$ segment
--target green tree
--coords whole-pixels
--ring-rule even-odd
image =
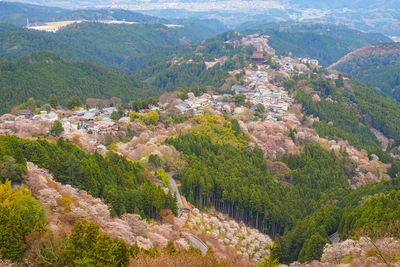
[[[113,111],[111,115],[110,116],[111,119],[114,120],[119,120],[121,117],[117,111]]]
[[[128,247],[124,241],[117,238],[113,240],[108,233],[100,232],[99,225],[93,222],[87,222],[77,221],[74,226],[71,234],[66,241],[64,259],[67,264],[83,266],[91,265],[94,266],[126,266],[129,262],[129,251]]]
[[[288,135],[292,140],[294,143],[296,139],[296,135],[295,134],[297,133],[297,129],[293,129],[291,127]]]
[[[55,94],[51,94],[48,99],[48,103],[50,104],[52,108],[58,108],[56,107],[60,104],[59,103],[57,96]]]
[[[234,119],[234,121],[233,119],[231,123],[232,125],[232,130],[236,136],[240,135],[241,131],[240,124],[239,126],[238,120]]]
[[[105,141],[105,145],[108,146],[112,144],[113,142],[113,138],[111,134],[110,134],[106,136]]]
[[[27,170],[26,167],[16,162],[16,161],[13,157],[9,156],[4,156],[3,160],[0,163],[0,182],[3,183],[8,179],[14,182],[21,182],[22,180],[23,175],[26,174]]]
[[[30,110],[32,111],[35,110],[35,109],[37,106],[36,100],[33,98],[29,98],[25,104],[25,107]]]
[[[54,121],[53,125],[50,131],[51,134],[56,137],[60,135],[64,130],[64,129],[60,121],[56,120],[57,121]]]
[[[26,236],[34,232],[43,232],[44,230],[45,217],[43,205],[41,203],[31,196],[31,192],[23,186],[19,189],[17,188],[11,189],[11,181],[6,181],[5,184],[0,184],[0,254],[2,258],[17,262],[23,258],[26,249],[25,238]]]
[[[67,108],[72,109],[76,107],[78,107],[82,106],[82,103],[79,97],[77,96],[73,96],[68,100],[67,104]]]
[[[236,94],[235,96],[234,94],[234,99],[237,105],[240,106],[245,104],[246,96],[243,94]]]
[[[160,155],[155,154],[151,154],[148,159],[148,162],[154,165],[154,167],[161,167],[162,161],[160,157],[158,156]]]
[[[325,238],[324,238],[318,233],[316,233],[311,236],[304,244],[302,249],[299,254],[299,261],[302,262],[310,262],[313,260],[320,260],[320,259],[322,255],[325,244],[329,242],[330,241]]]
[[[163,252],[164,252],[170,255],[175,255],[177,254],[177,250],[176,249],[173,241],[171,240],[169,240],[167,244],[168,245],[163,248]]]
[[[49,104],[45,104],[41,106],[40,109],[41,111],[45,111],[50,112],[51,110],[51,106]]]

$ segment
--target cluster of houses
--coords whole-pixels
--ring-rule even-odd
[[[232,106],[229,100],[234,96],[231,94],[227,94],[221,95],[215,94],[211,95],[206,93],[196,98],[193,93],[189,93],[188,96],[189,98],[180,103],[175,104],[174,107],[181,111],[181,112],[185,114],[199,115],[203,115],[206,109],[211,110],[209,109],[221,110],[231,114]]]
[[[268,114],[266,121],[275,121],[279,117],[285,115],[289,107],[293,102],[292,96],[282,87],[278,87],[270,83],[268,77],[268,72],[264,71],[257,71],[247,70],[246,73],[245,80],[249,85],[245,87],[241,86],[233,86],[232,90],[233,89],[238,93],[245,94],[247,99],[256,104],[262,104],[265,108]]]
[[[294,65],[295,61],[293,58],[289,57],[280,57],[274,56],[273,59],[276,62],[280,65],[280,69],[284,71],[289,73],[293,72],[294,68]]]
[[[119,126],[116,121],[112,120],[110,117],[113,112],[118,110],[114,107],[109,107],[101,109],[94,108],[87,110],[82,108],[73,112],[71,117],[64,118],[60,121],[63,123],[70,123],[72,127],[77,128],[85,129],[90,133],[96,133],[105,135],[109,134],[114,131],[119,131]]]
[[[266,115],[265,117],[265,121],[276,121],[280,117],[284,116],[290,106],[293,102],[292,96],[282,88],[270,83],[268,77],[268,72],[264,71],[257,71],[247,70],[245,76],[246,86],[236,85],[232,85],[232,90],[237,94],[242,94],[246,96],[247,102],[251,103],[250,109],[256,110],[256,104],[262,104],[265,108]],[[225,94],[221,95],[217,94],[206,94],[196,97],[192,93],[188,93],[189,98],[173,105],[176,108],[184,114],[201,115],[207,110],[216,110],[235,115],[242,112],[243,108],[237,107],[234,101],[233,94]]]
[[[316,66],[315,67],[319,66],[319,61],[316,59],[303,58],[299,58],[299,61],[304,64],[308,64],[312,66]]]

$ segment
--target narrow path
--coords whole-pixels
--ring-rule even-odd
[[[193,246],[194,247],[200,250],[203,256],[207,253],[208,249],[208,247],[201,239],[196,236],[192,234],[191,236],[191,240],[190,240]]]
[[[178,218],[181,214],[182,208],[183,208],[183,204],[179,190],[175,181],[172,176],[173,176],[174,173],[171,172],[167,173],[167,174],[169,178],[170,184],[170,188],[173,195],[176,196],[178,209]]]
[[[183,204],[180,193],[175,180],[173,178],[173,174],[175,174],[171,172],[167,173],[170,183],[170,187],[172,194],[176,196],[177,200],[178,213],[178,217],[180,217],[182,211],[183,205]],[[202,255],[206,254],[208,250],[208,246],[198,237],[192,234],[191,233],[190,240],[190,241],[193,246],[201,251]]]

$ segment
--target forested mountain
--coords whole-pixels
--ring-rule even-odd
[[[270,23],[266,22],[260,23],[250,23],[242,24],[239,28],[242,32],[246,33],[263,32],[269,35],[269,44],[280,53],[288,52],[292,52],[294,56],[301,57],[317,58],[323,66],[328,66],[339,59],[346,54],[358,48],[368,45],[386,42],[390,42],[389,38],[381,34],[366,33],[351,29],[344,26],[329,24],[303,23],[286,22],[276,23]]]
[[[90,63],[74,63],[62,60],[61,58],[49,52],[42,51],[29,54],[12,61],[2,60],[0,64],[0,92],[2,99],[0,109],[2,113],[10,111],[11,107],[21,103],[32,97],[40,101],[47,101],[50,94],[56,94],[61,104],[65,105],[68,99],[72,96],[77,96],[83,101],[88,97],[102,98],[119,97],[126,101],[139,97],[147,97],[156,94],[156,92],[128,75],[120,73],[101,67],[96,66]]]
[[[202,22],[188,20],[185,27],[169,28],[161,24],[137,24],[131,25],[121,24],[83,23],[71,25],[55,33],[50,33],[21,29],[10,25],[2,24],[2,28],[0,31],[0,54],[3,58],[14,59],[27,53],[31,53],[40,50],[48,50],[53,52],[67,60],[76,61],[86,60],[86,61],[124,71],[129,71],[129,65],[127,70],[128,61],[137,61],[137,58],[142,57],[144,61],[147,58],[153,58],[153,53],[157,53],[156,48],[182,45],[200,41],[218,33],[219,32],[210,29]]]
[[[387,44],[368,46],[357,50],[345,56],[340,60],[332,65],[331,67],[335,69],[348,74],[362,81],[370,83],[394,98],[398,101],[400,101],[400,44],[396,43]]]
[[[184,36],[178,33],[175,29],[171,29],[161,24],[148,24],[126,25],[91,23],[81,23],[72,25],[63,29],[56,33],[56,38],[65,42],[72,44],[78,48],[94,56],[102,59],[112,66],[118,66],[124,62],[129,57],[140,54],[145,54],[151,52],[153,48],[176,45],[184,43]]]

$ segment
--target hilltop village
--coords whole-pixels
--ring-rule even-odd
[[[18,125],[31,125],[27,129],[31,128],[34,134],[40,134],[55,121],[59,119],[67,133],[76,132],[80,134],[85,133],[92,136],[89,143],[92,145],[91,150],[105,150],[104,141],[106,135],[123,136],[128,132],[126,127],[132,118],[133,112],[139,116],[146,116],[155,112],[164,112],[171,108],[182,115],[189,116],[200,116],[208,113],[220,115],[227,114],[234,116],[251,116],[255,113],[260,115],[257,119],[261,121],[270,122],[281,121],[293,103],[292,95],[281,86],[280,82],[294,74],[301,74],[305,71],[310,71],[306,64],[301,63],[305,59],[295,59],[288,57],[273,56],[268,62],[260,52],[255,52],[252,58],[252,65],[245,69],[234,71],[231,75],[242,74],[244,81],[240,84],[234,84],[223,94],[216,92],[207,92],[197,95],[191,92],[188,93],[186,99],[182,99],[175,95],[168,94],[164,97],[162,96],[159,103],[141,109],[136,112],[131,109],[119,109],[122,103],[121,99],[114,97],[108,100],[90,98],[86,100],[86,108],[81,108],[74,110],[59,109],[41,110],[35,114],[27,110],[20,110],[15,114],[6,114],[1,117],[1,126],[0,130],[2,134],[11,134],[22,127]],[[270,52],[266,39],[262,36],[258,38],[252,37],[253,42]],[[272,59],[274,67],[270,67]],[[266,42],[260,45],[261,41]],[[254,41],[260,39],[260,42]]]

